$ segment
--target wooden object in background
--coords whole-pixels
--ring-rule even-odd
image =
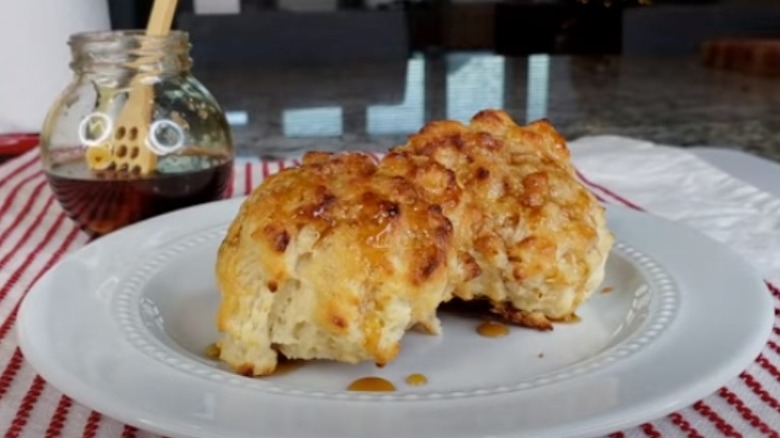
[[[767,76],[780,76],[780,38],[720,38],[707,41],[702,45],[701,52],[702,60],[705,65],[713,68],[736,71],[752,74]]]
[[[156,170],[157,158],[153,151],[146,145],[146,139],[149,133],[149,126],[151,122],[154,100],[154,93],[153,84],[145,82],[145,75],[137,74],[131,82],[127,100],[117,120],[111,139],[105,144],[89,148],[85,156],[90,169],[103,170],[112,167],[117,171],[135,172],[146,176]],[[146,31],[147,36],[164,37],[169,33],[177,5],[177,0],[155,0]]]

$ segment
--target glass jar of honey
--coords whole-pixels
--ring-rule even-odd
[[[90,234],[101,235],[143,219],[180,208],[219,199],[225,196],[232,174],[233,148],[230,131],[224,113],[215,99],[190,73],[189,38],[186,33],[175,31],[164,37],[147,36],[140,30],[75,34],[71,38],[73,79],[52,106],[45,121],[41,136],[41,154],[45,173],[56,198],[71,218]]]

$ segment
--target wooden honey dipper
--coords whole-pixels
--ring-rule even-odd
[[[143,74],[136,74],[131,81],[127,99],[116,122],[115,128],[112,134],[104,144],[89,147],[86,153],[86,160],[89,167],[94,170],[105,170],[112,167],[118,171],[124,171],[147,175],[155,171],[157,164],[157,156],[145,143],[149,134],[154,102],[154,91],[153,84],[145,83]],[[146,30],[146,36],[163,37],[169,34],[178,0],[155,0]]]

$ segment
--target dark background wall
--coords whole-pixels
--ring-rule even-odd
[[[723,36],[780,37],[780,0],[554,0],[542,2],[530,0],[389,0],[371,8],[365,6],[378,1],[338,0],[336,10],[299,13],[280,9],[281,0],[241,0],[241,13],[228,15],[194,15],[192,0],[181,0],[175,26],[190,32],[195,46],[194,53],[201,64],[256,64],[346,62],[352,59],[405,57],[412,51],[482,50],[511,55],[525,55],[535,53],[566,54],[694,54],[705,40]],[[153,0],[110,0],[113,28],[143,28]]]

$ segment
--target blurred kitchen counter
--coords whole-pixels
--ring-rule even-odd
[[[538,55],[514,58],[485,53],[450,53],[435,55],[415,55],[407,61],[356,63],[342,65],[243,69],[196,68],[195,75],[216,95],[229,117],[239,155],[273,157],[298,155],[307,150],[383,150],[401,143],[427,121],[445,118],[465,120],[483,107],[504,108],[520,122],[546,117],[570,140],[585,135],[610,134],[628,136],[665,144],[684,146],[714,146],[740,149],[780,162],[780,80],[741,73],[709,69],[695,57],[582,57]]]

